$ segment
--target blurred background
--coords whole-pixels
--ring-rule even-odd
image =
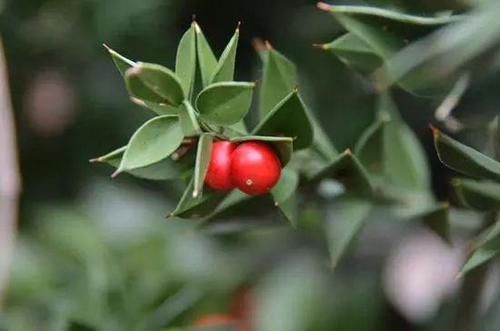
[[[260,63],[251,43],[254,37],[264,38],[298,65],[303,95],[339,151],[351,147],[374,118],[374,96],[361,78],[332,55],[311,45],[330,41],[342,32],[332,16],[317,9],[315,1],[300,0],[276,1],[128,0],[0,0],[0,32],[4,49],[15,120],[22,185],[17,236],[8,286],[3,295],[3,310],[0,316],[0,330],[164,330],[171,327],[184,327],[206,313],[226,313],[242,302],[238,295],[245,292],[260,303],[253,308],[267,322],[265,330],[443,330],[458,282],[453,280],[462,260],[462,251],[449,248],[423,229],[407,224],[382,224],[376,220],[361,234],[362,239],[338,273],[332,276],[324,262],[324,244],[315,239],[314,227],[300,232],[276,224],[239,233],[228,230],[197,231],[191,222],[165,219],[182,191],[178,182],[144,182],[125,175],[111,181],[109,166],[88,164],[88,160],[123,145],[135,129],[151,115],[130,102],[120,76],[101,43],[132,59],[173,66],[177,43],[194,16],[219,55],[237,25],[241,20],[241,36],[237,59],[237,80],[259,80]],[[472,145],[482,147],[485,143],[485,122],[499,112],[500,78],[491,74],[470,88],[454,115],[467,125],[459,136]],[[395,95],[402,113],[427,150],[433,176],[433,190],[438,198],[447,199],[451,174],[437,162],[428,128],[440,100],[418,99],[400,91]],[[447,9],[447,2],[421,1],[389,1],[393,5],[419,13]],[[310,220],[330,215],[328,208],[304,210]],[[457,218],[477,217],[459,212]]]

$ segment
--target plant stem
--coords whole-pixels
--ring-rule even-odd
[[[0,305],[4,296],[9,273],[11,257],[13,250],[18,209],[18,198],[20,191],[20,177],[18,168],[16,142],[14,121],[8,83],[7,67],[3,50],[2,41],[0,37]]]

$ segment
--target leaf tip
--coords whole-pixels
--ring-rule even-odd
[[[238,21],[237,26],[235,30],[236,33],[239,33],[241,25],[241,21]]]
[[[266,50],[265,44],[263,40],[257,37],[256,37],[252,39],[251,43],[253,48],[257,51],[262,51]]]
[[[458,272],[455,276],[455,281],[460,280],[463,276],[463,272],[461,271],[462,272]]]
[[[111,178],[113,178],[113,179],[117,177],[117,176],[123,172],[123,169],[119,168],[114,172],[112,173]]]
[[[317,48],[323,50],[327,50],[327,44],[315,44],[317,43],[311,45],[315,48]]]
[[[192,16],[192,21],[191,26],[194,27],[195,27],[196,23],[196,14],[193,13]]]
[[[436,128],[436,127],[431,124],[430,126],[429,124],[429,127],[434,137],[437,138],[440,134],[440,130]]]
[[[317,8],[319,8],[321,10],[325,11],[329,11],[331,10],[331,6],[329,4],[322,2],[318,2],[317,4]]]
[[[275,200],[274,205],[275,207],[279,207],[279,203],[276,201]]]
[[[194,26],[195,30],[196,33],[198,34],[202,33],[202,31],[199,25],[196,21],[193,21]]]
[[[106,43],[102,43],[102,45],[107,51],[111,53],[112,51],[112,50]]]
[[[349,148],[347,148],[344,152],[345,155],[352,156],[353,154],[352,150]]]

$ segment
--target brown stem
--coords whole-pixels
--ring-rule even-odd
[[[9,272],[10,263],[13,250],[16,228],[18,209],[18,200],[21,184],[17,156],[15,129],[13,114],[9,90],[7,68],[2,41],[0,37],[0,305],[5,294]]]

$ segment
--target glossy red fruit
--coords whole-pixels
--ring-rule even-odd
[[[201,326],[205,327],[228,326],[233,326],[233,327],[237,325],[237,320],[233,317],[227,314],[206,314],[194,321],[192,325],[195,326],[201,327]]]
[[[255,141],[248,141],[240,144],[232,153],[231,172],[232,184],[242,191],[250,195],[260,195],[269,192],[276,184],[280,178],[281,170],[281,163],[274,150],[266,143]]]
[[[231,171],[231,156],[237,145],[228,141],[215,141],[212,146],[211,158],[205,179],[205,183],[212,189],[220,191],[228,191],[234,188],[232,182],[230,173]]]

